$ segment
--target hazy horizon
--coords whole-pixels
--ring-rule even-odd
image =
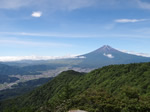
[[[83,54],[75,54],[77,55],[70,54],[62,56],[38,56],[34,55],[28,56],[0,56],[0,62],[11,62],[16,61],[31,60],[51,60],[60,59],[64,59],[73,58],[71,59],[76,58],[87,58],[79,55],[82,55],[87,54],[85,53]],[[150,55],[149,54],[141,53],[137,53],[133,51],[120,50],[115,48],[115,49],[120,51],[121,52],[134,55],[145,57],[150,57]],[[111,54],[106,54],[104,53],[103,55],[108,57],[109,58],[113,55]],[[105,45],[101,47],[107,46],[108,45]],[[98,49],[95,49],[92,51],[96,50]],[[99,49],[102,47],[98,48]],[[109,47],[111,47],[110,45]]]

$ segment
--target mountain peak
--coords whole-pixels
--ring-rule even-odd
[[[113,50],[117,51],[116,50],[108,45],[105,45],[100,48],[95,51],[98,52],[102,52],[115,51]]]
[[[83,55],[84,56],[86,57],[88,55],[98,54],[105,55],[103,54],[110,55],[115,52],[121,52],[113,48],[108,45],[105,45],[100,48],[87,54]]]
[[[105,45],[100,48],[101,49],[106,49],[109,50],[113,48],[108,45]]]

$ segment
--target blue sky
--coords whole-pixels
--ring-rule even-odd
[[[132,52],[137,53],[143,53],[150,54],[150,0],[0,0],[0,56],[33,56],[31,55],[40,56],[59,56],[83,54],[89,52],[98,48],[104,45],[109,45],[115,48]]]

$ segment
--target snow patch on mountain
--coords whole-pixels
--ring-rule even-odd
[[[115,57],[111,54],[108,54],[104,53],[103,55],[109,58],[113,58]]]

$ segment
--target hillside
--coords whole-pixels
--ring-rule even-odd
[[[31,91],[40,86],[51,80],[53,78],[41,78],[39,79],[32,80],[25,82],[21,82],[16,85],[12,86],[12,88],[10,89],[1,90],[0,93],[0,101],[3,100],[13,98],[17,96],[20,96]]]
[[[139,64],[115,65],[107,66],[93,71],[87,74],[85,74],[73,71],[69,71],[63,72],[58,76],[46,84],[36,89],[30,93],[18,98],[6,101],[0,103],[0,109],[5,111],[3,112],[26,112],[24,111],[31,112],[59,112],[66,111],[72,109],[78,109],[85,110],[89,112],[149,112],[150,110],[150,63],[141,63]]]
[[[5,65],[7,64],[1,64],[0,62],[0,75],[12,75],[23,74],[27,74],[28,72],[23,70],[23,69],[18,68],[20,67]]]

